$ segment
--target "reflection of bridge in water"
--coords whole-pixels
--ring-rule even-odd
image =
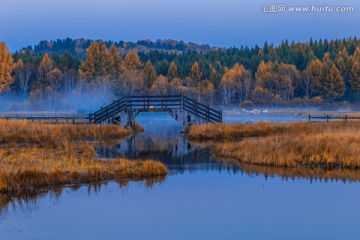
[[[167,165],[170,170],[183,171],[215,170],[229,170],[230,164],[225,164],[214,159],[209,148],[203,148],[196,146],[190,144],[186,139],[182,138],[163,141],[162,139],[157,139],[153,137],[145,136],[138,136],[132,137],[122,142],[112,146],[96,146],[96,152],[99,157],[109,159],[122,157],[132,159],[153,159],[162,162]],[[232,172],[239,168],[235,165],[231,167]]]
[[[114,154],[121,157],[125,157],[133,159],[145,157],[150,158],[155,155],[159,157],[159,156],[175,158],[180,158],[189,155],[191,155],[199,149],[195,146],[191,146],[187,140],[182,138],[163,141],[154,137],[146,136],[134,136],[129,138],[115,147],[106,148],[107,152],[105,157],[113,157],[112,155]]]
[[[194,164],[204,162],[208,162],[211,156],[210,149],[193,146],[184,138],[170,139],[165,140],[151,136],[146,136],[137,135],[139,136],[134,136],[114,146],[97,146],[96,151],[98,155],[104,158],[110,158],[121,157],[133,159],[152,159],[160,161],[164,163],[168,166],[177,166],[177,169],[182,167],[183,165]],[[203,157],[204,161],[200,161]]]
[[[211,170],[228,170],[227,164],[215,160],[212,155],[210,148],[205,148],[191,144],[180,132],[181,127],[179,123],[166,113],[142,113],[138,116],[137,121],[145,130],[144,132],[126,140],[112,145],[104,145],[95,147],[98,157],[107,159],[123,157],[133,159],[153,159],[162,162],[167,165],[170,171],[174,170],[178,172],[186,171]]]

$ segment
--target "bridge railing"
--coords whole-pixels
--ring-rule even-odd
[[[124,111],[126,108],[126,97],[125,97],[118,100],[117,100],[110,104],[105,107],[103,107],[99,110],[93,113],[89,114],[89,122],[94,123],[99,123],[122,111]]]
[[[214,109],[206,105],[202,104],[187,97],[183,96],[184,101],[183,102],[183,109],[199,117],[206,119],[207,121],[214,122],[222,122],[222,112]]]
[[[123,111],[130,109],[163,109],[167,110],[172,109],[182,109],[196,116],[204,119],[210,122],[222,122],[222,112],[211,108],[208,106],[200,103],[187,97],[180,95],[171,95],[169,96],[127,96],[115,101],[108,105],[93,113],[89,114],[88,118],[90,123],[100,123]]]
[[[181,96],[179,95],[172,95],[170,96],[129,96],[128,99],[128,107],[131,109],[179,109],[181,106]]]

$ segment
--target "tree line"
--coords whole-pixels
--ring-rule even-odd
[[[95,98],[102,99],[104,103],[109,100],[109,95],[113,98],[128,95],[155,94],[153,95],[183,94],[210,105],[217,104],[230,105],[244,103],[253,103],[260,106],[308,106],[342,102],[358,103],[360,99],[360,41],[355,38],[338,40],[323,40],[298,43],[284,41],[278,46],[270,45],[266,43],[262,46],[223,49],[215,48],[170,52],[168,50],[189,48],[185,45],[181,47],[177,44],[168,44],[165,51],[158,50],[140,51],[138,45],[157,46],[150,42],[141,42],[125,49],[121,45],[109,42],[95,41],[88,42],[88,46],[83,57],[74,54],[53,44],[45,44],[57,50],[46,52],[43,46],[41,54],[30,47],[13,54],[9,51],[4,43],[0,43],[0,92],[6,92],[10,95],[19,95],[24,102],[40,106],[45,103],[49,106],[54,106],[59,103],[60,96],[70,96],[74,94],[88,93],[96,90]],[[77,40],[66,40],[66,46]]]

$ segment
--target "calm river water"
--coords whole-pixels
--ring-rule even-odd
[[[98,186],[83,186],[53,190],[39,195],[8,203],[0,198],[0,240],[27,239],[122,239],[126,240],[137,239],[190,239],[359,239],[360,233],[359,221],[360,211],[360,184],[356,182],[328,181],[297,176],[293,179],[281,177],[276,174],[272,177],[259,171],[251,171],[237,165],[214,160],[208,149],[199,149],[181,137],[177,123],[165,114],[159,115],[154,120],[153,116],[144,114],[138,117],[138,122],[145,127],[146,132],[127,141],[106,147],[97,147],[97,154],[104,159],[114,156],[124,156],[136,158],[153,158],[164,162],[170,167],[170,173],[163,181],[122,183],[112,182]]]

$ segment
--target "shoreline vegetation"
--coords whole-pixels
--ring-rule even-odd
[[[360,122],[346,122],[312,123],[279,123],[227,124],[217,124],[209,125],[191,126],[189,130],[189,138],[193,140],[211,140],[207,145],[213,146],[213,151],[216,156],[222,158],[229,158],[234,160],[239,163],[243,163],[256,165],[280,167],[296,167],[319,168],[324,170],[343,169],[360,169]]]
[[[167,167],[161,163],[152,160],[142,161],[135,161],[123,159],[98,160],[95,155],[94,146],[95,142],[118,138],[124,138],[132,134],[132,131],[123,127],[116,125],[97,126],[93,125],[71,125],[63,124],[53,125],[41,123],[34,124],[24,121],[12,121],[0,120],[0,193],[9,194],[19,194],[33,191],[40,188],[57,186],[67,184],[73,184],[92,183],[110,180],[119,181],[123,179],[143,180],[148,177],[154,177],[165,176],[167,173]]]

